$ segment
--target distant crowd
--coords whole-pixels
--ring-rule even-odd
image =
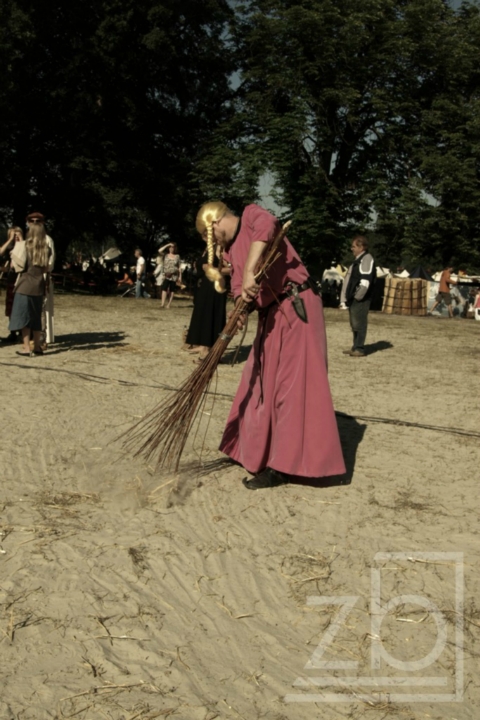
[[[65,263],[60,272],[54,272],[55,258],[55,248],[53,240],[46,232],[44,214],[36,212],[27,214],[25,236],[22,227],[14,226],[7,229],[7,239],[0,247],[0,284],[5,290],[5,314],[8,319],[8,336],[1,339],[2,344],[14,344],[22,342],[23,348],[16,353],[27,356],[41,355],[54,340],[54,319],[53,306],[55,286],[64,290],[84,291],[96,294],[113,293],[122,296],[133,295],[136,299],[154,297],[160,300],[161,307],[170,308],[175,295],[181,290],[190,289],[193,293],[195,280],[192,265],[181,260],[176,243],[169,242],[158,249],[155,261],[148,264],[140,247],[135,250],[133,264],[121,262],[122,253],[114,247],[99,258],[90,257],[86,259],[79,253],[73,261]]]
[[[163,307],[170,307],[174,294],[181,290],[191,289],[192,281],[192,264],[184,261],[180,257],[176,243],[168,243],[158,249],[155,260],[148,262],[140,248],[136,249],[132,258],[126,262],[119,250],[113,259],[108,256],[90,257],[86,259],[80,254],[73,260],[64,264],[61,272],[54,274],[55,285],[67,290],[81,290],[97,294],[117,294],[126,296],[130,295],[139,298],[159,298]]]
[[[136,249],[129,263],[118,249],[112,248],[98,258],[77,255],[74,260],[64,264],[60,273],[54,273],[55,249],[53,239],[46,233],[44,215],[35,211],[26,217],[26,236],[19,226],[8,228],[6,241],[0,248],[0,278],[6,290],[5,313],[9,320],[9,333],[2,343],[24,343],[20,355],[40,355],[54,339],[53,301],[54,287],[101,294],[108,293],[140,299],[158,298],[161,308],[170,309],[176,294],[187,289],[197,300],[191,326],[187,333],[185,349],[205,353],[213,343],[225,319],[225,297],[220,303],[205,277],[209,264],[203,251],[193,263],[182,261],[176,242],[168,242],[159,248],[153,261],[148,262],[140,248]],[[376,265],[368,250],[368,242],[364,236],[355,236],[351,248],[355,261],[349,269],[335,263],[322,275],[321,290],[324,305],[348,310],[354,338],[353,346],[347,353],[364,356],[368,309],[381,309],[380,286],[376,279],[388,278],[416,278],[439,283],[426,309],[429,315],[445,308],[449,316],[480,317],[480,278],[466,278],[461,270],[456,277],[451,265],[432,277],[428,270],[418,267],[410,274],[403,268],[397,268],[396,274]],[[214,258],[210,264],[228,282],[230,272],[229,264],[222,260],[222,254],[215,254],[220,246],[216,246]],[[214,318],[212,328],[201,320],[207,316]],[[463,298],[457,288],[466,281],[471,284],[463,289]],[[349,297],[349,286],[355,287],[355,296]],[[376,307],[376,292],[379,296],[380,306]],[[454,311],[455,304],[462,309]]]

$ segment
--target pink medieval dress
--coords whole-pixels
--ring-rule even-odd
[[[274,298],[281,295],[287,281],[304,284],[309,274],[290,242],[286,239],[282,246],[282,255],[275,261],[261,287],[256,302],[259,312],[258,331],[237,391],[219,449],[253,474],[268,467],[286,474],[312,478],[344,474],[345,468],[327,374],[327,351],[322,301],[311,289],[301,292],[309,322],[305,324],[296,314],[289,297],[278,303]],[[274,215],[254,204],[245,207],[236,237],[224,254],[224,259],[232,265],[232,290],[235,298],[241,294],[243,271],[251,243],[255,241],[270,242],[281,227]]]

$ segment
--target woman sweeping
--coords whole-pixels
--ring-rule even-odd
[[[42,355],[43,351],[41,347],[42,327],[42,314],[43,300],[46,289],[46,281],[44,275],[48,270],[51,251],[48,246],[45,230],[42,225],[32,225],[27,233],[26,242],[26,262],[24,270],[20,273],[16,285],[9,328],[10,332],[21,330],[23,345],[23,350],[16,353],[23,356]],[[34,347],[32,353],[30,349],[30,336],[33,332]]]

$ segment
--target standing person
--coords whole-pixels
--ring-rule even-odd
[[[155,279],[156,293],[156,298],[161,299],[162,290],[162,286],[164,281],[164,260],[162,252],[162,249],[159,249],[156,261],[156,265],[155,269],[153,273]]]
[[[185,341],[188,351],[199,353],[199,358],[203,359],[218,338],[226,323],[226,304],[227,296],[226,292],[220,293],[215,290],[214,286],[206,276],[206,272],[209,268],[205,251],[195,264],[196,272],[196,286],[194,298],[194,307]],[[230,273],[230,269],[222,266],[222,260],[219,245],[214,247],[214,268],[220,268],[221,273],[226,275]]]
[[[141,249],[137,248],[134,253],[137,261],[136,264],[136,287],[135,296],[138,300],[138,298],[149,298],[150,296],[144,288],[146,277],[146,262]]]
[[[207,242],[208,258],[206,274],[220,292],[224,283],[220,270],[214,267],[214,240],[224,249],[223,259],[231,264],[231,287],[236,303],[241,297],[259,312],[257,335],[240,382],[219,449],[255,476],[251,479],[244,479],[244,485],[252,490],[277,486],[289,482],[292,476],[314,478],[343,474],[345,467],[327,375],[327,352],[322,303],[316,287],[297,253],[286,238],[280,246],[280,255],[268,270],[268,277],[258,286],[255,279],[255,271],[258,263],[281,227],[277,219],[267,211],[254,204],[247,206],[239,218],[222,202],[210,202],[203,205],[197,216],[196,228]]]
[[[157,299],[161,299],[162,290],[162,286],[164,281],[163,258],[159,255],[156,260],[156,266],[154,270],[153,274],[155,281],[155,296]]]
[[[50,249],[48,266],[45,275],[46,281],[48,273],[48,281],[44,298],[43,315],[43,329],[45,333],[45,346],[54,342],[54,286],[51,274],[53,271],[56,257],[53,239],[46,233],[45,226],[45,217],[42,213],[36,212],[32,212],[27,215],[26,222],[28,230],[37,225],[42,226],[45,235],[47,246]]]
[[[156,297],[161,300],[162,297],[162,287],[165,279],[164,266],[164,254],[166,250],[170,247],[170,243],[168,243],[158,249],[157,254],[156,266],[153,274],[155,278],[156,292]]]
[[[376,269],[374,259],[368,251],[368,240],[363,236],[359,235],[353,238],[351,248],[355,260],[348,270],[343,282],[341,297],[341,302],[345,303],[348,307],[353,338],[352,348],[342,352],[353,357],[362,357],[366,355],[365,344],[368,322],[368,316],[374,284],[376,277]]]
[[[457,285],[457,282],[451,279],[451,274],[454,268],[451,264],[443,270],[440,278],[439,291],[436,297],[434,304],[428,314],[432,314],[435,309],[443,302],[444,302],[447,307],[449,318],[453,318],[452,295],[450,289],[452,285]]]
[[[16,279],[16,273],[11,262],[9,262],[6,281],[6,292],[5,313],[6,317],[10,318],[12,309],[14,294],[14,290]],[[23,232],[21,228],[17,226],[8,229],[7,240],[5,244],[0,249],[0,258],[8,250],[12,251],[17,242],[23,241]],[[3,340],[6,343],[16,343],[18,340],[18,333],[15,331],[11,331],[8,337]]]
[[[12,227],[7,229],[7,239],[5,243],[0,247],[0,258],[9,250],[11,251],[15,242],[23,239],[23,233],[20,227]]]
[[[167,295],[169,295],[167,308],[170,308],[174,295],[175,290],[177,286],[177,282],[181,282],[181,262],[176,243],[170,243],[168,246],[168,253],[165,254],[164,259],[164,281],[162,287],[162,293],[161,308],[165,307],[165,303],[167,299]]]
[[[20,273],[16,284],[10,324],[10,331],[21,330],[24,349],[16,353],[27,357],[32,354],[30,350],[30,336],[32,331],[34,343],[33,355],[42,355],[43,351],[41,346],[42,330],[42,319],[43,299],[46,291],[48,280],[44,278],[48,271],[51,251],[48,246],[44,229],[42,225],[33,224],[28,231],[26,239],[26,262],[24,270]]]

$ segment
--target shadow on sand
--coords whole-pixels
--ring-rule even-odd
[[[78,333],[56,336],[54,345],[47,350],[48,355],[58,354],[64,352],[72,350],[95,350],[104,348],[125,346],[130,343],[123,342],[126,336],[124,332],[120,331],[118,332],[98,332]]]
[[[390,349],[394,347],[392,343],[388,341],[379,341],[365,346],[365,354],[369,355],[386,350]]]
[[[234,347],[226,351],[223,356],[221,362],[223,364],[231,365],[234,363],[235,365],[244,363],[248,358],[252,347],[251,343],[250,345],[241,346],[240,349]]]
[[[343,454],[347,472],[343,475],[321,478],[291,477],[291,484],[322,488],[327,487],[347,485],[351,484],[355,467],[357,451],[368,425],[359,423],[353,416],[338,412],[336,413]],[[220,472],[234,466],[242,467],[237,463],[224,455],[211,461],[203,463],[189,463],[182,467],[182,472],[201,478],[216,472]]]
[[[351,416],[338,412],[336,414],[346,471],[345,475],[332,476],[321,478],[307,478],[295,477],[292,481],[293,484],[306,485],[319,488],[346,485],[351,484],[355,467],[357,451],[366,430],[367,425],[359,423],[353,416]]]

